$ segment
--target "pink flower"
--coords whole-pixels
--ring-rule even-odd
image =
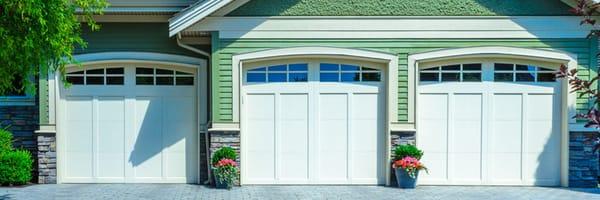
[[[237,164],[234,160],[230,159],[221,159],[216,165],[216,167],[232,166],[236,167],[237,165]]]

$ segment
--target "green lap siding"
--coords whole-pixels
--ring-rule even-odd
[[[538,16],[561,15],[570,15],[568,6],[559,0],[252,0],[229,14],[227,16]]]
[[[317,39],[295,40],[265,39],[213,39],[214,43],[213,50],[212,67],[213,111],[213,121],[222,123],[232,122],[233,118],[232,105],[233,101],[232,88],[232,55],[237,54],[275,48],[280,48],[306,46],[324,46],[372,50],[396,54],[399,58],[398,79],[398,118],[400,123],[408,121],[408,55],[416,53],[439,49],[481,46],[508,46],[528,48],[550,49],[569,52],[577,55],[581,77],[586,79],[597,74],[595,57],[597,41],[593,39],[544,39],[540,40],[534,39],[463,39],[459,40],[439,39],[388,39],[368,40],[364,39],[356,40],[331,40]],[[577,108],[581,113],[587,106],[587,101],[583,98],[578,100]]]

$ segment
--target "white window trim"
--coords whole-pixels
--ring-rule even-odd
[[[546,50],[522,48],[493,46],[487,47],[476,47],[449,49],[440,50],[409,55],[408,60],[409,78],[409,120],[414,124],[416,117],[416,99],[418,80],[419,64],[426,62],[441,61],[450,59],[469,58],[510,58],[555,63],[559,65],[564,63],[570,69],[576,69],[578,65],[576,55],[564,52]],[[569,131],[571,126],[577,126],[576,121],[570,116],[574,116],[576,112],[576,94],[569,92],[568,80],[560,79],[561,89],[561,114],[562,117],[561,122],[561,185],[567,187],[569,184],[568,176],[569,170]],[[418,131],[418,123],[414,126]]]

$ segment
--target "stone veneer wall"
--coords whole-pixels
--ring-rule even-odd
[[[37,135],[37,141],[38,145],[37,156],[38,154],[37,161],[37,167],[39,171],[39,176],[37,177],[38,183],[43,184],[57,184],[56,151],[56,140],[55,133],[41,133]]]
[[[0,128],[8,127],[8,130],[12,132],[15,140],[13,144],[14,148],[21,148],[29,150],[31,152],[34,162],[34,166],[37,166],[37,140],[34,133],[38,128],[38,113],[39,111],[37,101],[34,105],[20,106],[0,106]],[[34,167],[32,173],[33,178],[32,182],[36,182],[37,180],[38,169]]]
[[[211,158],[212,158],[213,153],[217,150],[222,147],[228,146],[231,147],[240,155],[240,132],[238,131],[210,131],[209,134],[210,142],[209,147]],[[238,164],[238,168],[240,167],[242,163],[240,163],[240,158],[239,155],[236,161]],[[211,184],[212,183],[214,183],[213,178],[215,177],[211,177]],[[209,161],[207,162],[210,162],[210,158]]]
[[[598,182],[599,160],[598,153],[593,151],[595,146],[593,139],[599,134],[595,132],[570,132],[569,151],[569,187],[598,187]]]
[[[391,145],[391,151],[392,151],[390,155],[391,155],[393,159],[393,150],[396,146],[401,145],[411,144],[412,145],[416,145],[416,132],[392,132],[390,141]],[[391,171],[390,176],[390,186],[395,187],[397,184],[396,180],[395,171],[392,167],[390,162],[389,166]]]

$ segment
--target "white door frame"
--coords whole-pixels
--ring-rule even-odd
[[[232,57],[233,107],[233,120],[236,127],[230,127],[239,130],[243,125],[244,113],[240,112],[241,104],[241,98],[243,95],[243,71],[244,63],[295,58],[305,58],[309,59],[322,58],[364,61],[382,63],[386,69],[385,86],[386,90],[385,97],[385,108],[386,112],[385,117],[385,149],[386,163],[390,163],[390,153],[391,149],[390,142],[390,134],[392,123],[397,121],[397,97],[398,83],[397,79],[398,65],[398,57],[395,55],[371,51],[354,49],[327,47],[294,47],[288,48],[274,49],[235,55]],[[241,173],[244,173],[245,148],[244,131],[240,131],[240,146],[241,152],[240,159],[242,167]],[[391,173],[389,167],[385,168],[386,185],[389,185],[389,177]],[[241,175],[240,182],[243,185],[245,181]]]
[[[206,130],[208,119],[207,113],[208,109],[207,62],[203,59],[185,56],[159,53],[135,52],[107,52],[105,53],[94,53],[77,55],[75,58],[82,66],[127,66],[135,65],[150,66],[174,66],[195,69],[195,74],[197,94],[196,100],[197,120],[198,144],[200,144],[200,133],[206,134]],[[49,98],[48,96],[49,118],[50,124],[55,124],[56,140],[56,158],[57,180],[59,184],[63,182],[64,159],[61,158],[64,154],[62,147],[65,143],[63,134],[65,129],[63,125],[64,114],[63,111],[65,107],[61,92],[64,85],[61,81],[60,73],[51,73],[48,77]],[[200,173],[201,175],[200,167],[202,158],[198,157],[198,164],[199,167],[197,180],[200,182]],[[76,64],[66,65],[67,70],[81,66]],[[200,152],[200,145],[198,145],[198,152]]]
[[[556,51],[545,50],[524,48],[493,46],[488,47],[476,47],[449,49],[428,52],[409,55],[408,59],[409,75],[409,118],[412,117],[413,122],[417,117],[416,106],[418,103],[418,94],[419,72],[420,64],[427,62],[434,62],[455,59],[469,58],[478,59],[487,59],[491,58],[504,59],[513,59],[526,60],[550,63],[554,63],[556,70],[563,63],[569,70],[577,68],[577,56],[569,53]],[[568,187],[569,157],[569,125],[577,123],[571,116],[575,115],[576,94],[569,92],[568,80],[560,79],[561,89],[561,108],[560,106],[561,119],[561,186]],[[415,127],[417,130],[416,138],[418,143],[419,137],[419,124],[415,122]]]

